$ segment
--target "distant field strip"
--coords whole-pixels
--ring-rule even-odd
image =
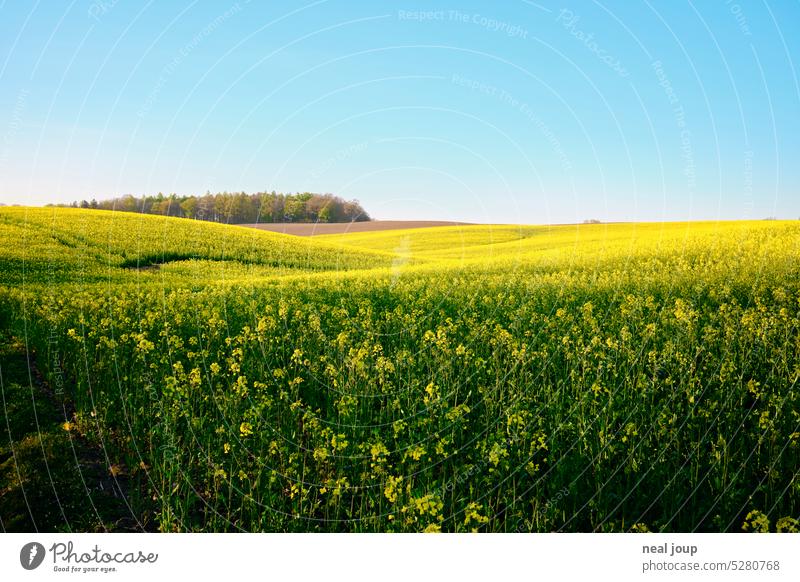
[[[298,236],[315,236],[352,233],[373,232],[388,230],[424,228],[458,225],[466,225],[467,223],[444,221],[373,221],[333,223],[261,223],[240,225],[252,228]]]

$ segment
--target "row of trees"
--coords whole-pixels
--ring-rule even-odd
[[[252,194],[224,192],[199,196],[158,195],[137,197],[130,195],[103,201],[91,200],[71,203],[72,207],[89,208],[163,215],[235,224],[282,222],[347,222],[372,220],[357,200],[347,201],[331,194],[300,193],[284,194],[273,191]]]

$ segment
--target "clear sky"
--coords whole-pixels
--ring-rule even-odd
[[[713,0],[534,2],[524,0],[395,2],[341,0],[246,2],[87,0],[61,2],[0,0],[0,203],[39,204],[127,194],[270,190],[328,192],[359,200],[376,218],[461,220],[481,222],[550,223],[602,220],[800,218],[800,1]]]

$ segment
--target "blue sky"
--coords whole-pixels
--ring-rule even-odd
[[[38,204],[133,193],[278,190],[329,192],[358,200],[376,217],[386,219],[434,219],[505,223],[562,223],[594,218],[605,220],[665,220],[800,217],[800,7],[800,2],[719,1],[493,2],[374,2],[333,0],[281,2],[133,2],[126,0],[76,0],[70,3],[0,1],[0,202]]]

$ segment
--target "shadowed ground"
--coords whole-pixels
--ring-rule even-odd
[[[144,527],[132,513],[124,499],[130,495],[128,484],[124,476],[114,477],[106,469],[106,460],[101,450],[71,426],[67,419],[71,414],[42,382],[36,369],[26,355],[24,345],[3,333],[0,337],[0,404],[4,421],[0,441],[0,532],[66,532],[139,531]]]

